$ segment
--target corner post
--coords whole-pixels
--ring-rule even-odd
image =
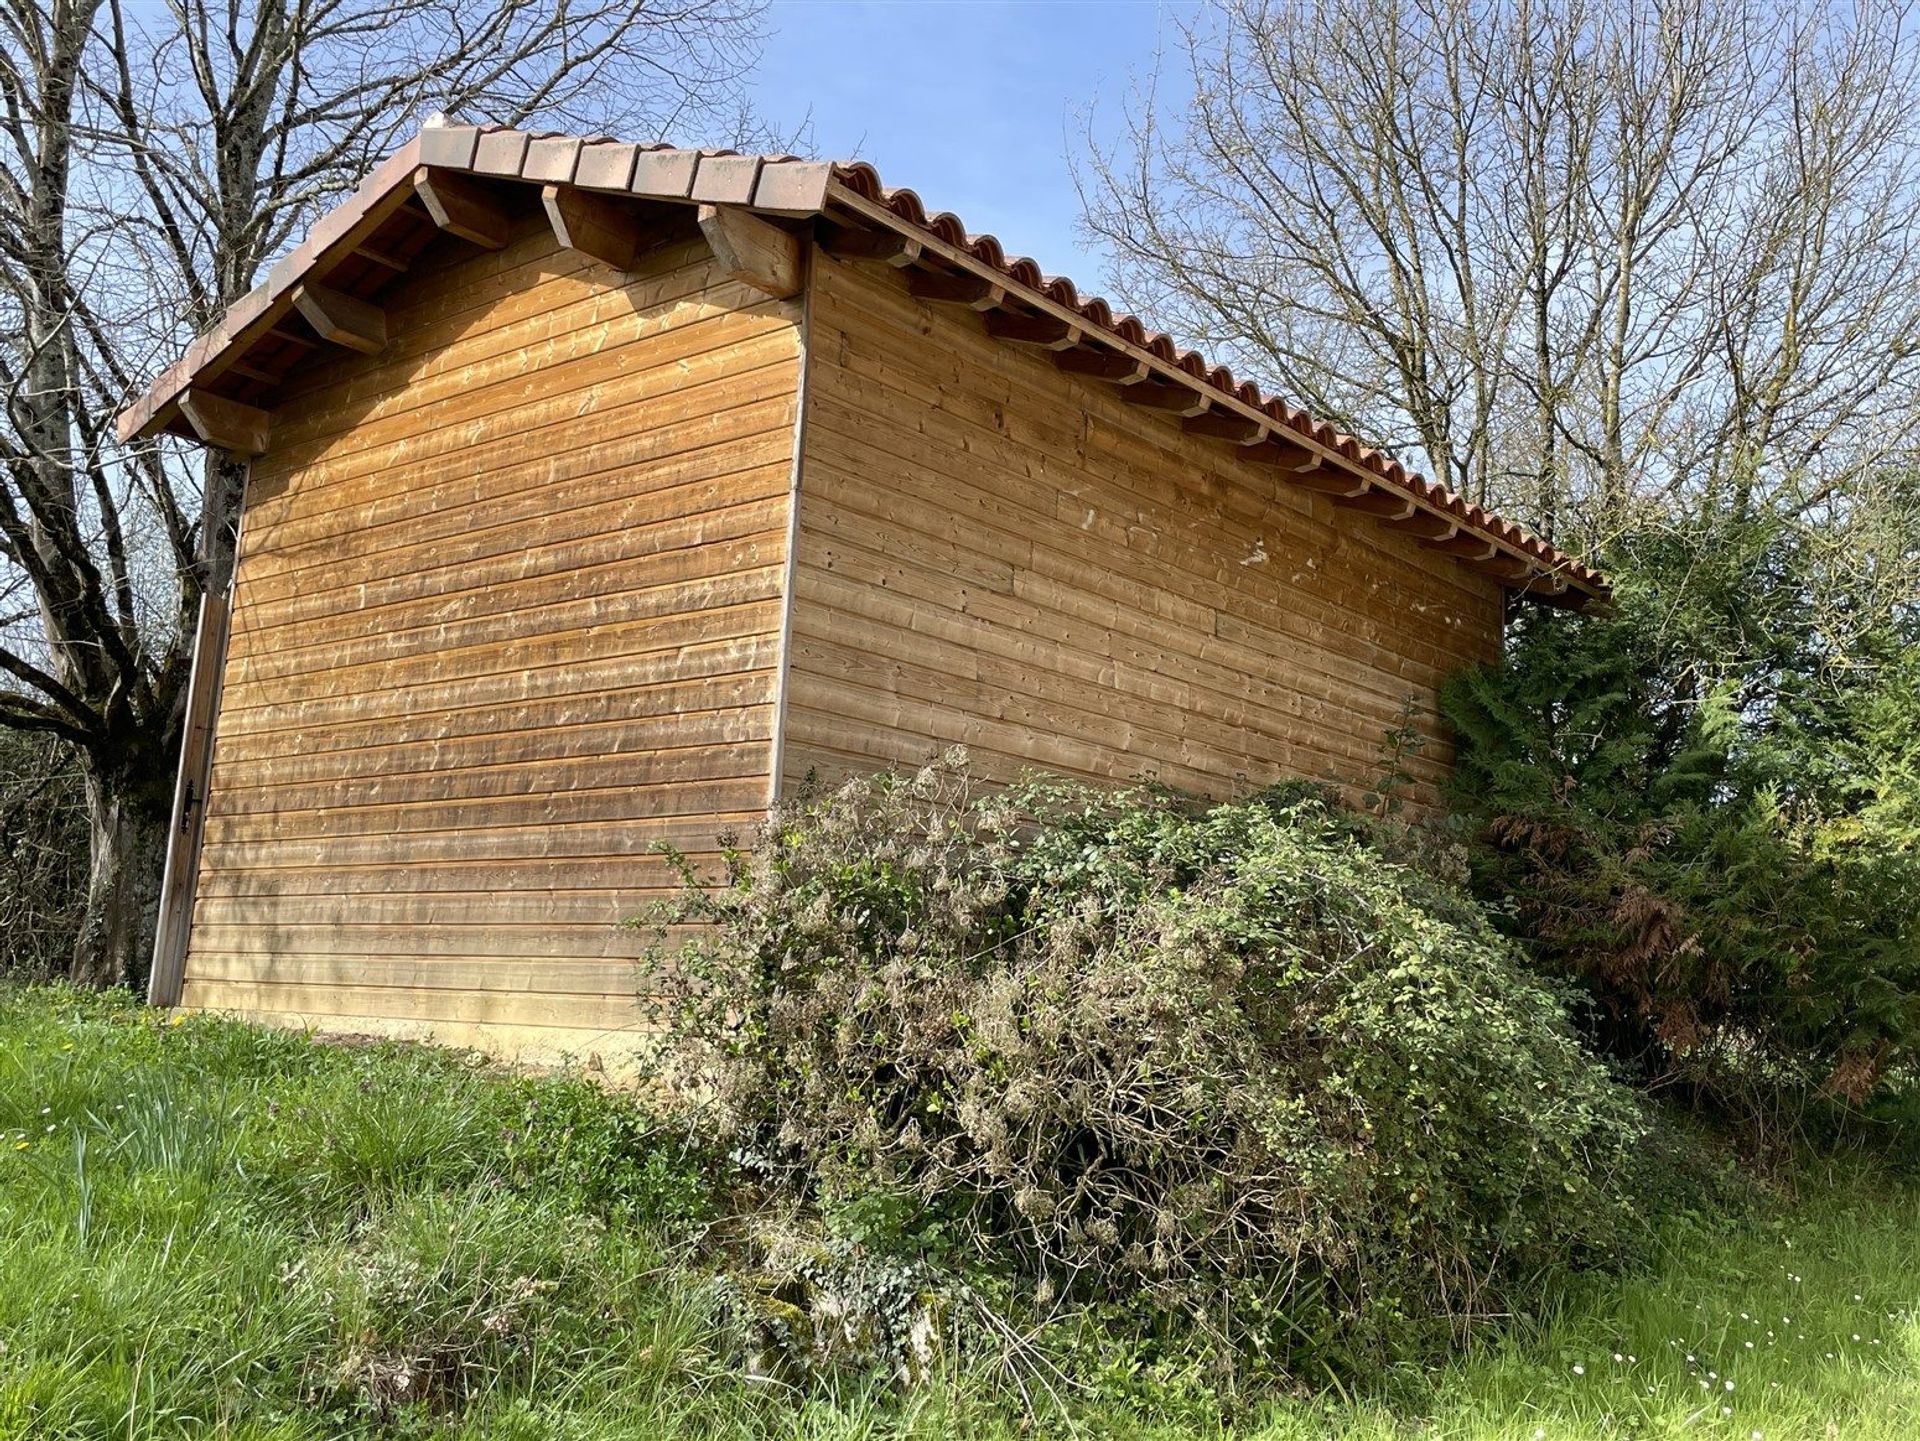
[[[203,593],[196,631],[185,718],[148,989],[148,1004],[167,1008],[180,1004],[207,794],[217,700],[226,649],[230,604],[225,594]]]

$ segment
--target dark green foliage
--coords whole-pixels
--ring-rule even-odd
[[[1251,1361],[1362,1372],[1445,1341],[1545,1273],[1609,1256],[1630,1232],[1632,1153],[1645,1128],[1634,1099],[1608,1080],[1470,898],[1373,843],[1375,829],[1297,788],[1203,810],[1164,793],[1037,784],[976,797],[958,760],[907,777],[877,776],[775,817],[720,891],[692,888],[670,919],[711,921],[707,937],[676,956],[675,1077],[720,1114],[725,1136],[773,1179],[831,1210],[879,1193],[916,1200],[920,1225],[1049,1302],[1119,1308],[1136,1334],[1197,1325],[1215,1337],[1222,1368]]]
[[[1683,533],[1667,529],[1623,539],[1612,559],[1619,597],[1611,612],[1583,617],[1533,610],[1518,618],[1504,664],[1458,678],[1442,701],[1459,741],[1454,800],[1472,828],[1477,879],[1547,969],[1578,978],[1597,1000],[1596,1033],[1651,1080],[1683,1079],[1753,1122],[1795,1114],[1813,1095],[1854,1106],[1886,1104],[1910,1082],[1920,1034],[1920,628],[1912,605],[1877,606],[1862,624],[1819,569],[1805,532],[1755,520]]]
[[[74,754],[66,745],[39,735],[0,729],[0,977],[44,979],[67,974],[85,903],[89,836],[83,783]]]

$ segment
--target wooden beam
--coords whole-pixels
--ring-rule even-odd
[[[1053,357],[1055,365],[1063,371],[1124,384],[1132,384],[1145,380],[1151,372],[1146,364],[1121,353],[1105,350],[1079,348],[1055,352]]]
[[[979,310],[993,310],[1005,301],[1005,288],[979,276],[917,270],[909,276],[909,292],[917,298],[935,302],[966,305]]]
[[[1333,504],[1385,519],[1404,519],[1413,513],[1415,506],[1411,498],[1403,494],[1377,489],[1369,489],[1358,495],[1337,495],[1333,497]]]
[[[317,284],[301,284],[292,292],[294,306],[323,340],[366,354],[373,354],[385,347],[387,336],[385,313],[378,305]]]
[[[421,167],[414,172],[413,187],[436,225],[442,230],[487,249],[502,249],[510,236],[511,218],[496,194],[483,184],[466,175],[435,168]]]
[[[1188,417],[1194,416],[1209,408],[1211,401],[1188,386],[1152,380],[1144,380],[1138,383],[1127,385],[1122,391],[1122,397],[1132,403]]]
[[[1270,428],[1263,422],[1230,412],[1213,409],[1210,404],[1208,410],[1189,416],[1183,423],[1183,428],[1187,433],[1231,441],[1236,444],[1247,445],[1262,441],[1268,434]]]
[[[638,219],[618,203],[600,194],[550,183],[542,188],[542,202],[558,244],[585,255],[618,270],[631,270],[638,247]]]
[[[984,319],[988,333],[1001,339],[1058,350],[1070,349],[1079,344],[1083,334],[1079,328],[1051,317],[1029,315],[1009,310],[994,310],[986,312]]]
[[[1421,539],[1440,539],[1455,534],[1458,530],[1457,524],[1445,517],[1430,511],[1415,510],[1412,514],[1400,519],[1385,519],[1381,523],[1390,528],[1408,532]]]
[[[738,207],[702,204],[698,210],[698,224],[723,270],[734,279],[779,300],[797,295],[804,285],[804,259],[801,237]]]
[[[263,453],[268,445],[270,419],[267,411],[203,390],[189,388],[178,399],[180,411],[202,442],[237,455],[250,457]]]
[[[897,267],[906,267],[918,260],[922,252],[920,243],[891,230],[868,230],[838,227],[821,238],[820,245],[828,254],[840,259],[881,261]]]

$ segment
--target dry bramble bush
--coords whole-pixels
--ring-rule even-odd
[[[1393,856],[1389,827],[1343,815],[1306,788],[1283,788],[1209,808],[1163,792],[1032,782],[1002,792],[975,788],[960,752],[913,775],[869,777],[779,812],[733,860],[725,885],[690,885],[662,923],[709,922],[702,937],[674,956],[665,1018],[676,1035],[666,1080],[713,1113],[724,1139],[783,1192],[831,1210],[897,1195],[907,1244],[935,1235],[975,1265],[1002,1271],[1045,1312],[1066,1305],[1141,1307],[1198,1326],[1229,1351],[1282,1361],[1303,1351],[1356,1367],[1507,1311],[1506,1289],[1534,1268],[1602,1257],[1626,1236],[1641,1111],[1574,1039],[1555,997],[1527,974],[1475,905],[1447,881]]]

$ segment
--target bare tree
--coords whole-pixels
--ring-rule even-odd
[[[251,286],[262,267],[432,112],[517,123],[534,119],[652,139],[679,125],[741,127],[741,78],[758,54],[760,0],[542,0],[481,6],[458,0],[182,0],[136,9],[119,0],[0,0],[0,329],[0,382],[6,401],[0,452],[0,726],[60,737],[81,759],[91,830],[91,877],[72,975],[98,985],[137,977],[150,946],[194,618],[202,592],[227,584],[241,472],[222,460],[198,461],[166,442],[116,449],[110,421],[147,375]]]
[[[1495,503],[1574,546],[1596,544],[1644,502],[1700,509],[1832,504],[1853,477],[1913,449],[1920,424],[1920,288],[1902,281],[1920,257],[1920,134],[1913,125],[1920,55],[1900,3],[1803,7],[1720,0],[1219,0],[1180,32],[1179,77],[1191,96],[1169,112],[1161,75],[1129,109],[1119,144],[1093,147],[1081,180],[1090,231],[1109,245],[1121,294],[1346,426],[1404,449],[1473,500]]]

